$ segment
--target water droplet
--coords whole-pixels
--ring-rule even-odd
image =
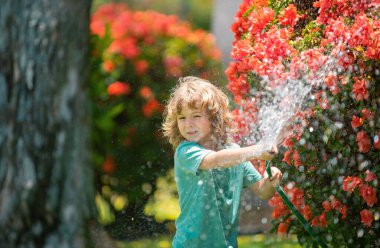
[[[359,238],[363,237],[364,233],[364,230],[363,229],[359,229],[357,232],[357,237]]]
[[[380,213],[376,211],[374,214],[374,220],[377,221],[380,219]]]
[[[287,186],[287,187],[290,191],[293,187],[295,185],[292,183],[288,183]]]
[[[326,234],[326,240],[328,241],[332,241],[332,237],[329,233],[327,236]]]
[[[264,217],[264,218],[261,219],[261,223],[264,224],[266,224],[268,221],[268,219]]]

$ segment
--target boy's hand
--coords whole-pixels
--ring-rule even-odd
[[[279,169],[275,167],[271,167],[271,170],[272,176],[269,180],[271,184],[273,187],[277,187],[281,184],[282,178],[283,177],[282,173]],[[264,177],[265,178],[270,178],[265,170]]]
[[[277,147],[273,146],[275,147],[273,147],[269,150],[265,150],[259,155],[259,159],[262,160],[268,161],[272,160],[274,156],[278,153]]]

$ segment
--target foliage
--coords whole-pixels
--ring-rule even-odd
[[[284,172],[285,189],[290,199],[323,239],[332,247],[361,247],[380,246],[380,211],[378,185],[378,177],[380,173],[380,107],[380,61],[380,38],[379,1],[358,1],[354,0],[336,1],[282,1],[246,0],[241,5],[236,15],[237,20],[232,27],[235,34],[235,38],[232,56],[234,60],[226,71],[229,81],[228,87],[232,93],[238,106],[236,124],[240,131],[238,138],[242,140],[250,134],[251,123],[257,123],[258,113],[265,89],[269,88],[283,87],[290,80],[305,80],[310,83],[320,81],[312,86],[307,108],[298,112],[293,132],[284,142],[282,150],[274,161]],[[313,244],[312,239],[287,209],[279,196],[275,195],[269,202],[274,208],[273,215],[276,232],[297,234],[300,243]],[[323,68],[332,57],[334,61],[332,68]]]
[[[172,156],[170,147],[163,141],[159,130],[162,119],[163,101],[167,99],[171,89],[180,76],[191,75],[196,75],[212,79],[218,78],[220,70],[220,53],[216,48],[213,37],[205,31],[192,29],[188,23],[182,22],[175,16],[168,16],[152,11],[132,11],[124,4],[108,4],[99,7],[91,16],[92,50],[92,70],[90,86],[90,96],[92,103],[92,154],[93,162],[96,168],[98,193],[97,201],[104,218],[102,223],[109,224],[115,218],[104,215],[107,208],[103,203],[108,202],[113,211],[125,212],[129,209],[136,209],[136,204],[141,207],[155,189],[156,178],[164,174],[172,165]]]
[[[157,177],[157,188],[153,196],[149,200],[145,207],[144,211],[147,215],[154,216],[157,222],[162,222],[168,220],[173,221],[179,216],[180,210],[178,201],[178,197],[177,190],[174,178],[174,169],[170,169],[165,177]]]

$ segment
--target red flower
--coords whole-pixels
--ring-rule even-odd
[[[380,150],[380,131],[373,137],[374,145],[375,148]]]
[[[161,105],[156,99],[152,99],[148,101],[142,108],[143,113],[145,117],[150,117],[154,114],[153,113],[160,111],[161,107]]]
[[[330,202],[327,200],[326,200],[322,202],[322,205],[325,211],[325,212],[329,212],[332,208]]]
[[[364,120],[363,118],[358,117],[354,115],[353,115],[351,123],[352,127],[352,128],[356,128],[361,126],[363,124]]]
[[[319,217],[319,226],[321,227],[325,227],[327,226],[326,213],[327,212],[323,212]]]
[[[275,193],[273,197],[268,201],[269,206],[274,207],[272,214],[272,216],[275,220],[276,219],[282,216],[286,215],[290,213],[290,211],[283,202],[282,199],[278,193]]]
[[[334,198],[331,200],[331,205],[333,209],[340,211],[341,207],[342,207],[342,203],[338,200]]]
[[[294,162],[294,166],[297,167],[300,165],[302,165],[302,164],[299,154],[297,150],[295,150],[292,155],[293,161]]]
[[[376,179],[377,179],[377,178],[376,174],[375,174],[368,170],[367,169],[365,173],[366,173],[365,181],[370,182]]]
[[[341,219],[345,219],[347,216],[347,206],[343,205],[340,211],[341,215],[342,213]]]
[[[165,57],[163,62],[167,73],[171,76],[177,77],[182,75],[182,73],[183,59],[179,56],[174,55],[170,55]]]
[[[352,91],[356,100],[361,101],[367,99],[369,96],[367,89],[367,84],[365,79],[359,79],[355,77],[354,79],[355,83],[354,83]]]
[[[112,156],[107,156],[107,157],[104,162],[103,161],[102,168],[103,172],[107,173],[108,174],[114,173],[116,167],[115,162]]]
[[[361,179],[357,177],[353,177],[349,176],[345,178],[343,182],[343,190],[348,192],[352,192],[354,191],[356,187],[360,186],[362,183]]]
[[[330,108],[329,100],[326,98],[325,93],[322,92],[324,91],[320,91],[314,94],[315,98],[316,101],[322,109],[326,109]]]
[[[288,163],[286,164],[291,165],[290,156],[292,152],[292,150],[287,150],[284,155],[284,159],[283,157],[282,161]]]
[[[113,96],[123,95],[127,95],[129,94],[131,89],[130,90],[130,86],[128,83],[116,81],[116,82],[111,83],[108,87],[107,90],[108,95]]]
[[[354,24],[351,27],[349,32],[350,38],[349,40],[348,38],[348,44],[352,47],[361,46],[365,46],[369,45],[370,37],[371,32],[372,34],[372,29],[368,19],[365,13],[362,12],[356,16]]]
[[[371,33],[371,38],[365,55],[370,58],[377,60],[380,59],[380,21],[378,20],[373,23],[373,25],[374,29],[377,25],[377,30]]]
[[[300,15],[297,15],[297,8],[292,4],[291,4],[284,9],[283,9],[278,17],[278,20],[280,24],[285,26],[288,25],[292,27],[294,27],[296,23],[300,17]]]
[[[293,139],[292,135],[291,135],[287,137],[282,144],[283,146],[289,148],[293,147],[294,143],[293,145]]]
[[[319,223],[318,219],[318,216],[315,216],[312,220],[311,226],[318,226],[318,221]]]
[[[294,187],[290,190],[291,201],[298,209],[305,204],[304,203],[304,191],[298,188]]]
[[[115,68],[116,67],[115,63],[109,60],[105,60],[102,64],[102,67],[104,71],[108,73],[112,72]]]
[[[268,6],[268,0],[253,0],[253,4],[256,8],[260,8]]]
[[[328,75],[325,79],[325,84],[330,90],[334,95],[340,92],[340,89],[337,84],[338,78],[336,75]]]
[[[365,131],[360,131],[357,135],[356,139],[359,149],[359,151],[363,153],[367,153],[370,149],[371,145],[371,142],[369,137],[366,133]]]
[[[305,205],[303,209],[303,215],[306,220],[310,220],[312,216],[311,211],[311,207],[309,205]]]
[[[136,73],[139,75],[141,75],[145,73],[149,67],[149,65],[147,61],[143,60],[140,60],[136,61],[134,65],[135,67]]]
[[[272,21],[275,14],[274,10],[270,8],[265,7],[258,9],[259,10],[252,11],[248,17],[248,19],[250,23],[250,32],[253,36],[260,33],[262,29],[264,29],[267,24]]]
[[[376,194],[376,190],[372,187],[366,184],[367,185],[361,185],[359,188],[359,194],[365,201],[368,206],[373,207],[374,204],[377,203],[378,200]]]
[[[140,51],[137,44],[137,40],[134,38],[128,37],[126,38],[114,40],[111,44],[108,49],[108,52],[113,53],[118,53],[125,57],[125,58],[130,59],[137,57],[140,53]]]
[[[287,233],[288,227],[289,225],[286,223],[280,223],[278,227],[278,233],[283,235]]]
[[[369,120],[373,118],[374,114],[374,113],[367,109],[362,109],[361,113],[362,113],[365,119]]]
[[[147,100],[152,98],[153,97],[153,93],[150,87],[146,86],[143,86],[140,90],[140,96]]]
[[[362,224],[369,227],[372,226],[373,219],[373,215],[372,211],[365,209],[363,209],[360,213],[361,218],[361,222],[364,223]]]

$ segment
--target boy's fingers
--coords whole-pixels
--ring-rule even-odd
[[[271,154],[277,154],[278,152],[277,146],[273,146],[269,152]]]

